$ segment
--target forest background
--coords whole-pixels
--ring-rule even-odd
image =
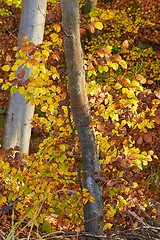
[[[99,149],[101,172],[96,178],[103,186],[104,209],[103,213],[104,223],[104,232],[107,236],[122,232],[123,236],[131,233],[126,231],[141,226],[145,222],[150,225],[155,226],[159,224],[159,178],[160,174],[159,161],[160,89],[159,90],[160,29],[159,23],[160,17],[160,1],[134,1],[124,0],[122,1],[98,1],[97,8],[92,10],[88,15],[83,11],[85,2],[79,0],[81,17],[81,37],[84,54],[87,88],[92,117],[91,127],[94,126]],[[29,81],[25,87],[20,79],[14,83],[12,78],[14,71],[19,21],[20,17],[20,5],[18,1],[0,1],[0,13],[1,17],[0,28],[1,46],[0,50],[1,94],[0,110],[1,138],[2,139],[9,93],[9,88],[13,92],[18,90],[26,99],[37,106],[32,124],[32,134],[29,155],[20,154],[17,148],[7,150],[1,149],[0,176],[1,181],[0,190],[1,196],[0,200],[1,208],[1,226],[4,236],[14,234],[20,237],[33,236],[37,235],[37,228],[39,234],[60,231],[83,232],[83,206],[89,200],[94,200],[86,189],[82,188],[81,165],[81,154],[78,137],[74,125],[70,109],[67,85],[68,81],[63,46],[63,32],[61,26],[62,17],[59,3],[48,2],[45,27],[45,35],[43,44],[37,47],[28,43],[24,45],[23,52],[27,55],[28,51],[39,52],[44,61],[44,69],[40,70],[44,74],[48,81],[34,82]],[[17,78],[23,78],[23,72]],[[34,61],[31,66],[38,64]],[[13,204],[9,203],[15,203],[13,212]],[[142,221],[138,220],[138,215]],[[33,94],[29,94],[31,90]]]

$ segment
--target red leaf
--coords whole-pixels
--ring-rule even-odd
[[[25,70],[23,68],[21,72],[17,74],[17,76],[19,79],[23,79],[25,74]]]

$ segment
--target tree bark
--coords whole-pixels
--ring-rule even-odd
[[[32,106],[28,103],[27,105],[24,99],[24,96],[17,92],[18,93],[10,94],[9,102],[7,114],[7,118],[4,132],[3,143],[3,148],[11,148],[19,145],[21,152],[28,153],[29,149],[30,140],[31,132],[31,120],[34,114],[34,106]],[[43,40],[44,29],[46,9],[47,1],[45,0],[23,0],[22,4],[22,8],[20,24],[18,40],[18,44],[19,50],[21,47],[22,37],[27,36],[27,41],[33,40],[34,44],[40,44]],[[26,81],[29,76],[32,69],[25,68],[25,75],[22,81]],[[20,69],[16,72],[20,72],[22,68],[18,68]]]
[[[81,149],[82,153],[83,177],[83,186],[88,189],[91,195],[94,197],[95,201],[93,202],[88,201],[84,208],[85,227],[85,231],[95,234],[102,234],[103,224],[102,213],[103,209],[102,196],[102,189],[101,185],[96,182],[95,179],[96,174],[100,172],[99,158],[98,154],[97,147],[94,130],[90,125],[91,119],[90,109],[86,92],[85,73],[83,59],[83,54],[81,46],[80,37],[79,14],[78,0],[61,0],[62,20],[62,24],[64,35],[64,40],[65,54],[69,79],[70,100],[71,108],[76,128],[78,131],[80,142]]]
[[[82,12],[84,15],[89,13],[91,10],[97,6],[97,0],[87,0],[87,2],[84,6],[82,10]]]

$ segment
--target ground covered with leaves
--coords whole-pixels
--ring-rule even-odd
[[[98,8],[85,17],[81,12],[81,35],[84,54],[86,73],[87,88],[93,121],[90,125],[95,127],[99,151],[102,173],[94,178],[104,187],[104,236],[93,236],[98,239],[160,239],[160,204],[159,200],[160,184],[160,153],[159,149],[160,131],[160,89],[159,85],[160,39],[160,6],[159,1],[142,1],[125,0],[121,1],[98,1]],[[91,239],[90,235],[84,232],[83,206],[88,200],[95,201],[86,189],[82,188],[81,167],[81,156],[78,139],[70,110],[63,45],[63,33],[61,27],[61,16],[59,4],[48,4],[48,10],[46,18],[45,37],[44,42],[41,46],[36,46],[31,42],[24,44],[19,54],[22,62],[16,63],[15,59],[20,11],[15,5],[7,5],[0,2],[0,41],[0,79],[2,88],[0,94],[0,136],[2,140],[6,109],[8,102],[9,90],[13,92],[18,91],[25,96],[26,100],[36,105],[36,110],[32,125],[32,136],[29,156],[19,153],[19,149],[0,150],[0,207],[0,239]],[[19,63],[34,69],[32,75],[24,86],[22,79],[24,75],[23,70],[17,77],[15,73]],[[80,6],[82,10],[84,2],[80,0]],[[37,81],[37,70],[40,76]],[[40,60],[41,64],[37,61],[37,56]],[[28,58],[32,53],[32,59]]]

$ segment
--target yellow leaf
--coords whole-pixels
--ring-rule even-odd
[[[104,53],[110,55],[112,51],[112,46],[109,46],[109,45],[104,49]]]
[[[13,51],[17,51],[18,49],[18,47],[14,47],[13,50]]]
[[[104,71],[107,72],[108,72],[108,66],[106,64],[104,67]]]
[[[5,196],[1,196],[0,201],[0,205],[5,204],[7,200],[7,198]]]
[[[115,210],[112,206],[111,208],[107,210],[107,216],[110,217],[114,217],[114,216],[116,213],[116,208]]]
[[[2,77],[1,79],[0,77],[0,83],[4,82],[3,81]]]
[[[56,89],[56,91],[58,94],[61,93],[61,87],[59,85]]]
[[[22,86],[21,85],[18,89],[18,90],[20,94],[24,94],[25,90],[26,89]]]
[[[19,67],[19,65],[15,64],[14,64],[11,69],[13,71],[17,71]]]
[[[41,109],[42,112],[46,112],[48,108],[47,104],[46,106],[45,104]]]
[[[114,87],[115,90],[118,90],[122,88],[122,85],[120,83],[116,83]]]
[[[109,223],[107,223],[104,225],[104,229],[110,229],[111,228],[113,224]]]
[[[102,22],[96,22],[94,25],[96,29],[101,30],[103,29],[103,25]]]
[[[60,126],[64,124],[64,121],[60,118],[58,118],[57,121],[57,126]]]
[[[120,60],[119,63],[120,64],[122,68],[127,69],[127,64],[124,60]]]
[[[53,42],[57,42],[58,40],[58,34],[54,33],[50,35],[51,38]]]
[[[118,68],[118,64],[111,61],[107,61],[107,65],[116,71]]]
[[[11,72],[9,75],[9,80],[11,81],[15,79],[15,77],[16,77],[14,72]]]
[[[23,203],[19,202],[18,202],[16,206],[17,209],[23,209],[24,205]]]
[[[137,228],[139,225],[138,221],[137,223],[136,221],[133,225],[134,228]]]
[[[132,184],[132,188],[137,188],[138,185],[137,182],[133,182]]]
[[[139,87],[140,85],[138,81],[134,80],[131,82],[131,86],[135,87]]]
[[[3,90],[7,90],[11,85],[10,83],[5,83],[7,84],[3,84],[2,87]]]
[[[128,98],[133,98],[135,95],[133,91],[132,90],[128,90],[127,95]]]
[[[45,50],[44,51],[43,49],[42,54],[48,58],[49,54],[49,51]]]
[[[8,65],[4,65],[2,68],[3,71],[8,72],[10,70],[10,66]]]
[[[98,67],[98,71],[101,73],[104,71],[104,67],[99,65]]]
[[[118,68],[118,64],[116,63],[112,63],[112,68],[116,71]]]
[[[37,95],[41,94],[42,92],[43,94],[43,89],[41,88],[35,88],[34,93]]]
[[[148,160],[144,160],[146,159],[142,160],[144,166],[147,166],[148,164]]]
[[[142,170],[142,161],[138,159],[135,159],[134,162],[137,167]]]

